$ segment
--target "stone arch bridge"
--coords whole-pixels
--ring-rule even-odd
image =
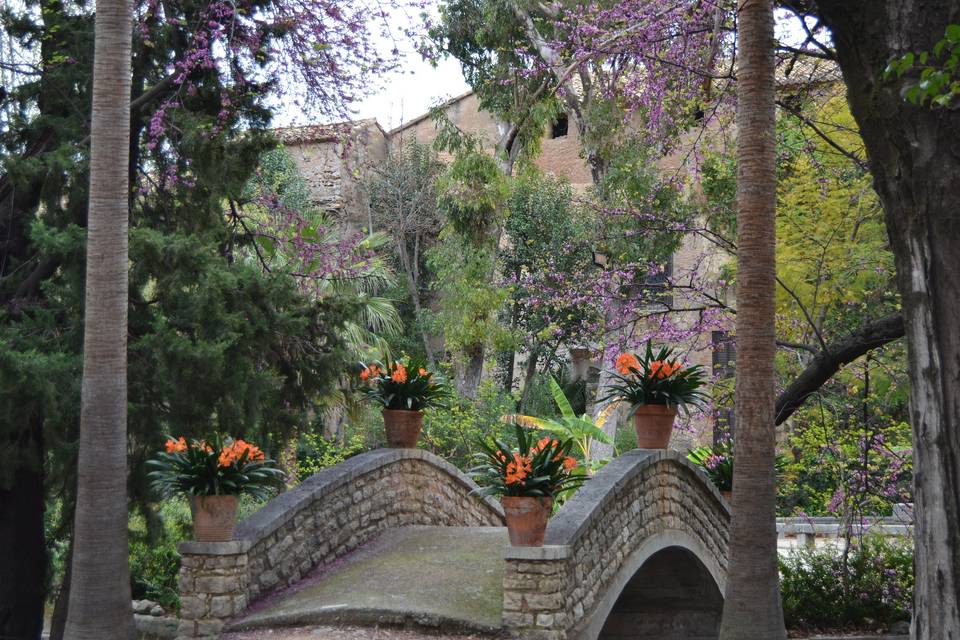
[[[181,620],[178,638],[215,637],[224,630],[330,623],[426,624],[521,638],[552,640],[717,638],[725,585],[729,514],[727,505],[702,473],[676,452],[635,450],[615,458],[558,511],[549,523],[544,547],[516,548],[507,543],[500,503],[472,492],[477,486],[448,462],[421,450],[384,449],[362,454],[316,474],[238,524],[235,541],[218,543],[181,542]],[[350,596],[349,580],[368,583],[368,592]],[[395,566],[399,576],[392,581],[385,573]]]

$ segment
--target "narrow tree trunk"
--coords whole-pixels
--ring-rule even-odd
[[[84,351],[77,492],[71,586],[65,636],[71,640],[130,640],[134,634],[128,562],[127,520],[126,349],[128,289],[128,224],[132,13],[128,0],[98,0],[96,10],[90,165],[90,198],[87,245]]]
[[[539,349],[534,349],[529,352],[525,368],[524,381],[521,396],[519,411],[524,414],[529,412],[528,406],[529,396],[532,386],[536,370],[539,357]]]
[[[457,389],[460,394],[471,399],[476,398],[481,380],[485,349],[483,344],[476,344],[466,349],[463,355],[464,361],[460,368],[457,380]]]
[[[15,640],[39,640],[43,627],[43,612],[45,596],[45,582],[46,552],[44,542],[44,507],[42,421],[39,417],[34,417],[23,441],[17,443],[18,450],[24,459],[20,460],[11,485],[0,490],[0,554],[0,627],[0,638]]]
[[[604,423],[603,430],[615,443],[617,429],[622,417],[623,410],[622,406],[613,410]],[[616,381],[608,367],[603,367],[600,372],[597,386],[596,397],[602,398],[609,393],[610,385]],[[613,457],[614,446],[600,442],[594,442],[590,450],[590,457],[592,461]],[[599,419],[600,415],[616,400],[608,399],[606,400],[599,400],[594,403],[592,410],[592,416],[595,424]]]
[[[775,213],[776,181],[774,79],[774,26],[772,0],[740,0],[738,25],[739,57],[737,118],[738,194],[738,248],[736,333],[738,361],[736,384],[737,425],[728,577],[720,635],[721,640],[777,640],[786,638],[778,581],[774,478],[775,253]]]
[[[883,70],[891,58],[909,51],[931,51],[950,23],[960,23],[960,5],[954,0],[901,0],[897,2],[862,3],[845,0],[821,0],[816,4],[820,16],[831,29],[851,108],[867,150],[876,189],[883,204],[901,292],[911,386],[910,407],[914,457],[915,585],[912,637],[927,640],[957,640],[960,636],[960,322],[960,222],[960,190],[956,181],[960,171],[960,110],[918,107],[902,99],[902,84],[882,79]]]

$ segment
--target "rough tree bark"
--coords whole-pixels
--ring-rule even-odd
[[[912,637],[957,640],[960,636],[960,322],[960,187],[960,110],[918,108],[901,98],[899,83],[885,81],[881,75],[890,58],[908,51],[931,50],[949,23],[960,23],[960,4],[954,0],[819,0],[814,8],[831,31],[847,89],[849,103],[867,150],[874,183],[884,208],[902,296],[911,388],[911,420],[914,436],[915,563],[916,581]]]
[[[128,230],[132,12],[129,0],[98,0],[96,8],[86,278],[84,349],[77,496],[74,524],[74,547],[71,584],[65,635],[69,640],[130,640],[134,634],[128,562],[126,468],[127,355],[126,350],[128,288]]]
[[[738,49],[737,158],[738,162],[737,201],[738,250],[736,327],[738,362],[736,385],[737,429],[728,576],[720,634],[720,640],[777,640],[786,638],[778,581],[775,517],[774,462],[775,433],[774,422],[775,294],[775,228],[776,170],[774,84],[774,24],[772,0],[739,0]]]

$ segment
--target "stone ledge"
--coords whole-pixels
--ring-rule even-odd
[[[209,555],[214,556],[237,555],[245,553],[250,549],[252,545],[251,541],[243,539],[237,539],[232,541],[214,542],[184,541],[177,544],[177,551],[182,555]]]
[[[538,547],[531,547],[509,546],[505,548],[503,556],[505,560],[528,561],[546,561],[563,560],[572,557],[572,547],[565,545],[547,545]]]

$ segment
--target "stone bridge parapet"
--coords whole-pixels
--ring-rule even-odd
[[[725,587],[728,540],[729,513],[728,506],[704,474],[677,452],[635,450],[615,458],[562,507],[548,525],[544,547],[507,549],[505,556],[507,565],[504,578],[503,623],[513,636],[531,640],[593,640],[599,637],[617,601],[652,556],[660,554],[662,567],[644,578],[648,581],[671,580],[672,566],[687,583],[682,588],[709,589],[701,597],[714,603]],[[603,637],[619,637],[608,631]]]
[[[270,590],[296,582],[314,567],[329,564],[392,528],[413,525],[474,526],[503,526],[503,510],[495,500],[471,493],[477,486],[451,464],[428,452],[412,449],[382,449],[362,454],[317,473],[289,491],[281,494],[237,525],[234,541],[217,543],[185,542],[177,546],[182,558],[179,580],[182,616],[177,638],[215,637],[223,628],[225,620],[242,612],[250,602]]]

